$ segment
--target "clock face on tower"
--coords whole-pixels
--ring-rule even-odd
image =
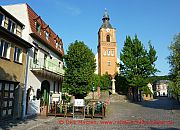
[[[108,28],[107,27],[106,32],[109,32],[111,30]]]

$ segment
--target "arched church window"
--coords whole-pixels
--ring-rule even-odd
[[[106,56],[106,49],[104,52],[104,56]]]
[[[110,52],[112,51],[108,50],[108,56],[110,56]]]
[[[106,37],[106,41],[109,42],[110,42],[110,35],[107,35]]]

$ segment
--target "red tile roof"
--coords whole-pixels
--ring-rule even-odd
[[[45,44],[49,47],[54,51],[59,54],[63,56],[64,54],[63,43],[61,38],[56,34],[54,32],[42,19],[41,17],[37,15],[31,7],[27,4],[27,7],[29,19],[31,29],[33,34],[32,36],[34,36],[44,42],[44,44]],[[41,26],[40,32],[39,34],[36,30],[36,22],[38,22]],[[46,31],[49,33],[49,37],[47,41],[46,37],[45,32]],[[56,48],[56,40],[59,44],[58,48]],[[61,49],[60,47],[61,45]]]

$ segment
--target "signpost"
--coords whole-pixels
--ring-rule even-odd
[[[85,106],[84,99],[76,99],[74,100],[73,109],[73,119],[80,120],[84,120],[85,116]]]

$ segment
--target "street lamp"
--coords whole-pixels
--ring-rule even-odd
[[[92,87],[93,95],[93,101],[94,99],[94,90],[95,92],[94,82]]]

